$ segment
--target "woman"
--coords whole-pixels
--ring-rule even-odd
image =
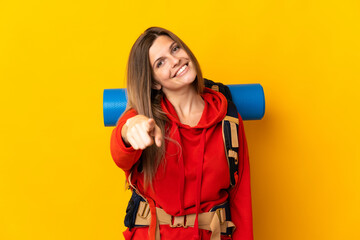
[[[242,122],[240,117],[238,137],[239,145],[239,163],[241,175],[235,186],[229,191],[229,169],[225,154],[221,122],[225,117],[227,109],[227,100],[222,94],[204,87],[203,79],[199,64],[190,49],[172,32],[158,27],[154,27],[146,30],[137,40],[131,50],[128,63],[127,83],[128,97],[128,111],[120,118],[111,138],[111,153],[116,164],[124,170],[134,194],[127,211],[127,223],[130,227],[124,233],[125,239],[252,239],[252,221],[248,151]]]

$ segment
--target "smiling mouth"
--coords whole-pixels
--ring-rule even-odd
[[[173,77],[176,77],[182,74],[188,67],[188,63],[185,64],[177,71]]]

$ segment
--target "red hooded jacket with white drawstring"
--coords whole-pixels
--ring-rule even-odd
[[[221,122],[226,115],[227,101],[223,95],[205,87],[202,96],[205,102],[205,107],[199,123],[194,127],[182,124],[179,120],[175,110],[171,103],[164,96],[161,105],[169,120],[168,124],[171,141],[165,140],[166,158],[159,167],[153,181],[153,190],[150,188],[144,189],[143,173],[138,171],[134,165],[139,164],[139,159],[143,150],[135,150],[131,147],[125,146],[121,136],[121,130],[127,119],[136,115],[135,110],[130,110],[121,117],[111,135],[111,154],[116,164],[125,171],[127,177],[133,169],[131,180],[141,193],[154,201],[156,206],[161,208],[167,213],[173,216],[179,216],[197,213],[207,212],[213,207],[230,200],[231,220],[236,226],[232,239],[237,240],[252,240],[253,238],[249,161],[247,144],[242,120],[239,114],[239,179],[235,187],[228,191],[230,184],[229,169],[225,154]],[[166,225],[160,225],[161,239],[187,239],[210,239],[211,231],[199,229],[195,226],[186,228],[172,228]],[[125,239],[149,239],[148,227],[135,227],[131,231],[127,229],[124,233]],[[221,239],[231,239],[222,235]]]

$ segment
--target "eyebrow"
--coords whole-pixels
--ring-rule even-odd
[[[171,50],[173,46],[173,45],[177,43],[176,41],[172,41],[174,42],[170,45],[169,49]],[[158,58],[154,61],[153,68],[155,68],[155,64],[158,60],[162,58],[163,57],[160,57]]]

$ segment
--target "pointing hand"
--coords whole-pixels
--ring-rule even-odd
[[[130,145],[135,149],[144,149],[154,144],[154,140],[156,145],[156,146],[160,147],[162,142],[162,134],[160,128],[156,124],[154,120],[143,115],[137,115],[128,119],[126,123],[121,130],[121,134],[125,144]]]

